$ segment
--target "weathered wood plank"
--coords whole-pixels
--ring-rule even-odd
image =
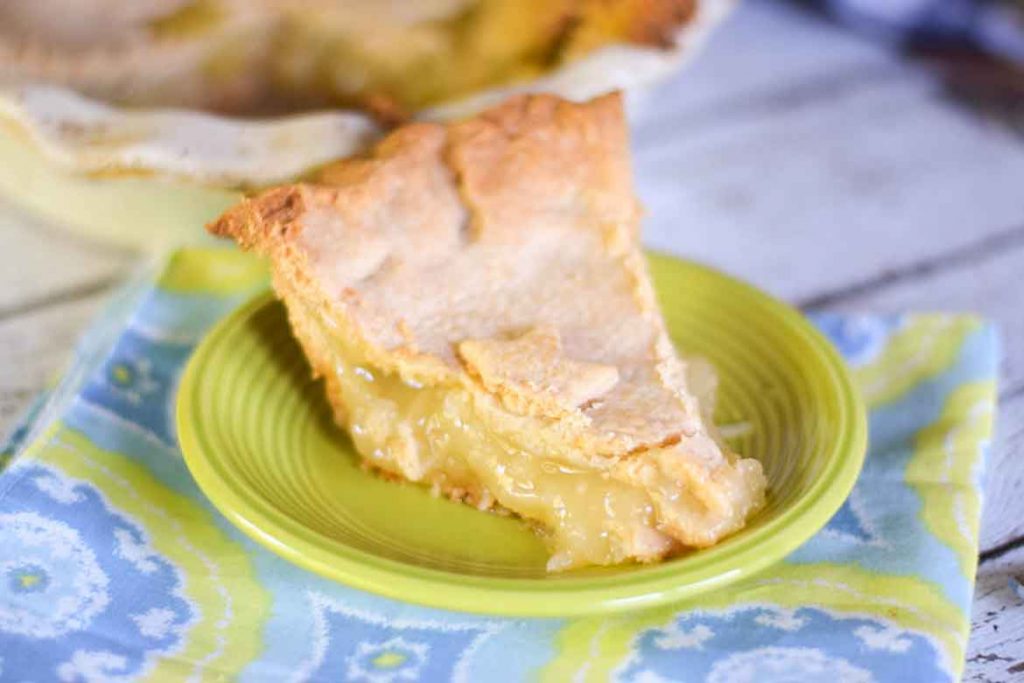
[[[742,0],[688,66],[675,76],[654,89],[635,113],[634,120],[642,126],[674,119],[723,115],[747,110],[760,100],[777,98],[780,94],[809,93],[830,83],[860,76],[869,78],[886,73],[906,70],[905,66],[877,46],[793,4],[752,0]]]
[[[636,167],[639,191],[647,208],[646,242],[655,247],[718,265],[784,297],[797,300],[848,288],[1013,232],[1024,224],[1024,144],[1005,130],[985,126],[940,100],[928,78],[863,83],[820,100],[800,100],[761,116],[707,123],[696,130],[681,129],[670,135],[664,127],[648,135],[642,125],[636,132]]]
[[[996,322],[1002,337],[1004,358],[1001,381],[1001,392],[1005,397],[1024,390],[1024,346],[1013,341],[1024,338],[1024,308],[1020,295],[1021,268],[1024,263],[1024,213],[1016,241],[996,244],[984,252],[974,252],[959,260],[945,263],[942,267],[912,274],[905,278],[900,278],[830,298],[824,305],[833,310],[854,310],[888,312],[910,310],[953,311],[978,313]]]
[[[74,301],[45,307],[7,320],[0,321],[0,407],[0,435],[6,435],[42,389],[56,379],[68,362],[76,341],[105,297],[105,293],[98,293]]]
[[[65,300],[72,298],[82,289],[87,294],[103,289],[125,273],[132,259],[131,255],[68,234],[25,214],[4,201],[0,201],[0,320],[55,298]]]
[[[1024,680],[1024,599],[1014,593],[1009,584],[1010,578],[1015,576],[1024,582],[1024,548],[993,563],[980,567],[973,608],[971,634],[964,676],[964,681],[975,683],[1011,683]]]
[[[984,552],[1024,537],[1024,394],[1019,394],[1001,405],[997,425],[997,434],[990,456],[986,476],[985,494],[981,532],[981,547]]]

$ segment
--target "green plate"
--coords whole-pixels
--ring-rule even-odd
[[[747,285],[704,267],[653,254],[650,266],[672,338],[681,350],[710,358],[720,374],[719,424],[749,424],[748,433],[732,440],[738,450],[763,462],[769,481],[768,505],[742,531],[712,548],[690,553],[657,565],[594,569],[551,575],[545,574],[546,549],[524,523],[430,496],[426,490],[413,484],[388,482],[363,471],[347,436],[334,426],[320,384],[310,380],[305,360],[289,329],[283,307],[268,293],[253,300],[221,322],[199,346],[188,366],[179,393],[177,417],[181,446],[192,475],[215,506],[246,534],[288,560],[333,580],[397,599],[455,610],[517,616],[569,616],[649,606],[698,595],[743,578],[783,558],[818,531],[842,504],[859,474],[866,447],[866,413],[840,355],[798,312]]]

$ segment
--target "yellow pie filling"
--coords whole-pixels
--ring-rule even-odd
[[[320,352],[312,357],[329,357],[330,372],[320,369],[327,382],[337,421],[347,430],[358,452],[370,466],[431,488],[434,493],[499,512],[508,511],[528,521],[547,542],[552,553],[547,568],[556,571],[591,565],[611,565],[630,560],[654,561],[688,546],[706,545],[742,526],[749,513],[763,502],[763,480],[758,466],[750,461],[731,462],[724,481],[713,484],[724,491],[702,491],[700,481],[683,481],[658,465],[658,456],[680,457],[671,447],[649,451],[647,462],[630,461],[626,466],[611,458],[605,468],[581,467],[570,454],[528,452],[507,436],[483,428],[473,403],[489,397],[462,384],[424,386],[374,367],[342,341],[334,327],[317,316],[312,316],[294,329]]]

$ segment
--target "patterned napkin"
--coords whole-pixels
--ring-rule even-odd
[[[704,681],[719,683],[794,681],[856,682],[956,680],[963,666],[977,553],[981,474],[993,420],[997,352],[993,329],[970,317],[929,315],[894,317],[824,315],[815,320],[848,358],[871,407],[871,448],[855,492],[823,531],[783,562],[754,579],[686,604],[618,616],[571,620],[496,619],[421,608],[346,588],[301,570],[251,542],[220,516],[196,488],[176,446],[173,413],[176,384],[192,348],[214,322],[265,284],[264,270],[253,259],[229,250],[195,249],[179,251],[153,273],[122,291],[82,340],[67,376],[18,431],[7,450],[8,463],[0,481],[0,681],[222,680],[485,681],[547,680]]]

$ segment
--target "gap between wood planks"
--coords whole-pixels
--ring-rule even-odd
[[[108,275],[68,288],[60,290],[11,306],[0,308],[0,322],[4,322],[17,317],[34,313],[55,306],[72,303],[93,296],[104,293],[123,280],[124,272]]]
[[[1017,549],[1024,548],[1024,536],[1020,536],[983,552],[979,556],[979,560],[980,564],[984,564],[988,562],[996,560],[1008,554]]]
[[[798,301],[796,305],[802,309],[812,311],[834,306],[846,300],[906,281],[932,274],[944,269],[971,264],[1003,251],[1024,245],[1024,225],[1020,225],[1001,232],[986,236],[975,242],[926,259],[884,272],[874,277]]]

